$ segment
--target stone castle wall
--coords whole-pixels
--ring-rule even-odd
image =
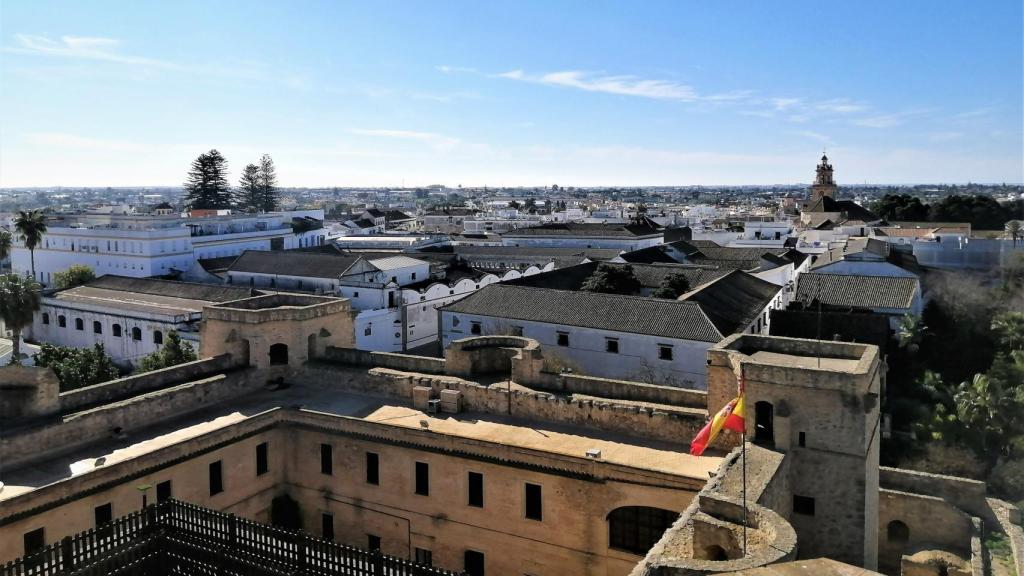
[[[65,413],[112,402],[179,383],[197,380],[203,377],[229,370],[235,367],[237,362],[229,353],[214,357],[205,358],[171,367],[144,373],[69,391],[60,394],[60,410]]]

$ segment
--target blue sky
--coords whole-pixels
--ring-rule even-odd
[[[840,183],[1017,182],[1024,180],[1022,5],[1020,1],[694,2],[452,2],[226,2],[60,2],[5,0],[0,4],[0,186],[180,185],[192,157],[215,146],[228,157],[233,178],[264,151],[276,158],[282,186],[350,185],[662,185],[808,182],[823,147],[829,149]]]

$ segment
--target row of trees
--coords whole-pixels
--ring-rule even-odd
[[[1024,201],[1019,200],[1001,204],[991,197],[983,195],[951,195],[931,204],[926,204],[918,197],[905,194],[887,194],[871,205],[870,209],[884,219],[894,221],[969,222],[975,229],[992,230],[1002,229],[1007,221],[1024,219]]]
[[[269,155],[264,154],[260,159],[258,164],[248,164],[244,168],[237,188],[232,188],[229,182],[226,158],[215,148],[208,152],[201,154],[193,161],[184,186],[186,194],[186,204],[193,209],[232,209],[242,212],[274,211],[279,205],[276,171],[273,161]]]
[[[631,265],[614,265],[602,263],[595,270],[579,287],[583,291],[625,295],[637,295],[643,287]],[[665,277],[659,285],[652,291],[651,296],[655,298],[675,299],[690,290],[690,284],[686,276],[681,273],[674,273]]]

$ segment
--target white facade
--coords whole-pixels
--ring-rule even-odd
[[[553,269],[553,263],[544,268],[530,267],[523,271],[511,270],[501,275],[487,274],[475,279],[464,278],[450,284],[440,280],[420,289],[402,288],[392,285],[379,288],[344,286],[339,289],[339,295],[350,297],[354,309],[361,310],[355,319],[356,347],[363,350],[399,352],[407,350],[437,341],[439,337],[439,308],[457,301],[490,284],[536,274]]]
[[[65,303],[53,298],[44,298],[40,310],[36,312],[29,334],[33,340],[57,345],[84,348],[100,343],[115,362],[124,365],[136,365],[140,359],[160,349],[163,341],[172,329],[177,331],[183,341],[190,342],[195,350],[199,350],[198,322],[202,313],[166,314],[156,314],[136,311],[128,312],[117,308]]]
[[[693,341],[625,332],[602,330],[532,321],[515,320],[442,311],[442,346],[447,347],[452,341],[481,334],[515,334],[539,340],[546,358],[550,358],[552,363],[581,374],[614,379],[623,379],[702,390],[706,389],[706,352],[714,343]],[[609,351],[609,340],[616,341],[617,353]],[[665,359],[664,347],[671,348],[671,359]],[[567,340],[567,345],[558,344]]]
[[[218,216],[203,218],[181,218],[177,216],[122,215],[116,214],[87,214],[68,216],[64,223],[49,223],[48,230],[32,255],[16,234],[11,260],[14,273],[31,274],[33,257],[37,280],[47,286],[52,285],[53,274],[63,271],[73,265],[83,265],[92,268],[97,276],[112,274],[133,277],[148,277],[188,271],[196,259],[238,255],[245,250],[289,249],[323,244],[326,234],[321,228],[293,234],[291,223],[293,215],[305,216],[307,212],[289,213],[236,216]]]

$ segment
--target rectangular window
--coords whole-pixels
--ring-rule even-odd
[[[619,354],[619,340],[611,338],[606,338],[606,352],[610,353]]]
[[[800,447],[805,447],[806,445],[806,433],[804,432],[799,432],[799,436],[798,443]]]
[[[23,538],[24,548],[24,555],[29,555],[39,551],[45,546],[45,537],[44,528],[39,528],[24,534]]]
[[[257,445],[256,450],[256,475],[258,476],[267,473],[269,469],[268,458],[268,444],[265,442]]]
[[[415,462],[415,493],[419,495],[429,496],[429,464],[421,462]]]
[[[368,484],[379,485],[379,454],[368,452],[366,454],[366,481]]]
[[[569,346],[569,334],[566,332],[557,332],[557,346]]]
[[[673,347],[670,345],[659,345],[659,359],[669,361],[673,360]]]
[[[523,327],[521,326],[513,326],[511,331],[513,336],[523,337]]]
[[[223,492],[222,465],[221,461],[217,461],[209,464],[209,490],[211,496]]]
[[[112,507],[111,503],[107,503],[96,507],[95,506],[94,513],[95,526],[98,527],[108,523],[112,521]]]
[[[334,518],[332,514],[326,513],[321,513],[321,537],[326,540],[334,540],[335,536],[334,531]]]
[[[485,576],[485,561],[484,554],[480,552],[472,550],[466,550],[464,554],[464,571],[470,576]]]
[[[432,551],[420,548],[415,548],[415,562],[424,566],[432,566]]]
[[[333,475],[333,450],[331,444],[320,444],[320,469],[322,474],[329,475]]]
[[[483,476],[481,473],[473,472],[468,472],[468,505],[475,507],[483,507]]]
[[[172,484],[170,479],[165,481],[161,482],[156,485],[156,494],[157,502],[162,502],[172,497]]]
[[[793,512],[799,514],[811,516],[814,516],[815,512],[815,499],[811,497],[802,496],[794,494],[793,497]]]
[[[367,534],[368,540],[368,548],[370,551],[381,550],[381,540],[380,536],[371,534]]]
[[[471,334],[475,335],[479,335],[482,333],[482,329],[481,324],[480,322],[472,322],[471,325]]]
[[[525,515],[527,519],[542,521],[542,486],[528,483],[525,486]]]

